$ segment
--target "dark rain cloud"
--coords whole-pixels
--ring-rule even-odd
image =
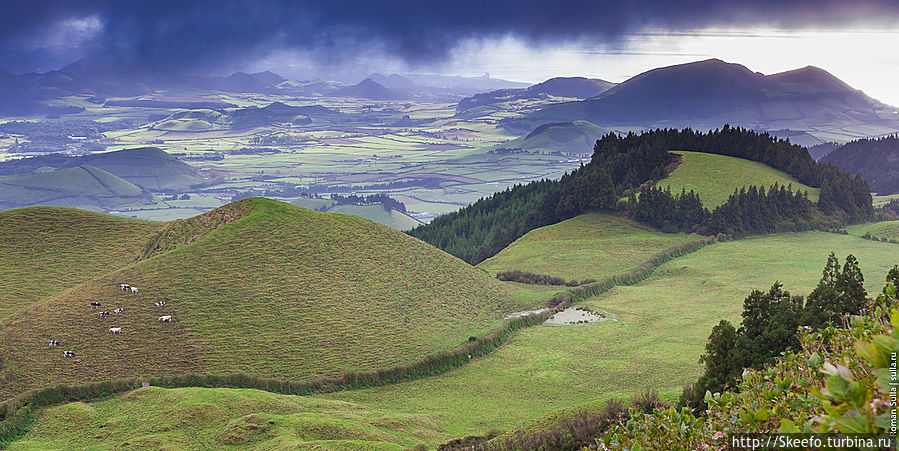
[[[294,49],[311,52],[322,62],[344,60],[375,49],[411,64],[441,61],[461,39],[515,36],[536,45],[567,40],[611,41],[622,34],[649,29],[688,30],[709,27],[741,27],[762,25],[792,29],[870,25],[889,26],[899,18],[899,3],[895,0],[686,0],[633,0],[480,1],[450,0],[438,2],[409,0],[331,1],[291,1],[167,0],[141,1],[103,0],[55,1],[5,1],[0,19],[0,53],[28,59],[40,52],[44,37],[73,20],[99,18],[103,29],[65,48],[65,43],[54,43],[70,53],[111,52],[136,69],[168,71],[174,68],[195,71],[253,61],[276,49]]]

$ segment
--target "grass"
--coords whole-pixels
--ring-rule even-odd
[[[420,241],[389,228],[358,217],[315,212],[275,201],[252,197],[188,220],[169,224],[165,234],[152,239],[148,259],[91,280],[46,299],[8,317],[0,330],[0,353],[4,360],[0,376],[0,399],[30,388],[63,382],[82,382],[128,376],[161,375],[189,372],[216,373],[240,372],[296,380],[338,375],[341,371],[376,369],[412,361],[423,355],[442,351],[498,326],[505,315],[522,307],[505,286],[488,275]],[[90,302],[101,301],[104,311],[123,307],[126,311],[101,319],[88,307]],[[46,349],[48,339],[60,340],[61,349],[76,351],[77,359],[62,359],[61,352]],[[140,288],[138,295],[122,293],[117,284],[125,282]],[[175,322],[162,324],[155,319],[161,315],[172,315]],[[122,335],[111,336],[108,327],[122,327]],[[161,299],[169,303],[160,309],[152,305]]]
[[[327,212],[341,214],[359,216],[382,224],[398,230],[408,230],[422,224],[422,223],[405,214],[396,210],[386,211],[381,205],[367,205],[363,206],[351,205],[337,205],[327,210]]]
[[[169,389],[151,387],[137,390],[99,402],[86,403],[76,402],[45,409],[37,417],[36,423],[29,433],[11,445],[9,450],[66,449],[107,449],[123,447],[165,449],[244,449],[403,450],[439,436],[434,419],[427,415],[406,415],[328,399],[281,395],[255,390],[193,388]]]
[[[82,210],[54,207],[31,207],[0,212],[0,281],[10,281],[0,284],[0,325],[12,314],[22,311],[43,299],[136,261],[145,242],[160,229],[160,224],[121,218]]]
[[[677,396],[683,384],[696,380],[701,370],[698,360],[712,326],[722,319],[738,322],[743,300],[752,289],[766,289],[778,279],[795,294],[808,294],[816,285],[829,252],[834,251],[842,260],[848,252],[858,257],[869,291],[879,290],[886,272],[897,260],[893,245],[863,240],[856,237],[818,232],[809,232],[714,244],[663,265],[652,277],[634,286],[619,287],[582,303],[595,311],[605,310],[616,315],[619,321],[569,326],[538,326],[519,331],[507,344],[490,355],[445,375],[381,388],[335,393],[327,397],[414,414],[426,413],[440,419],[438,425],[454,437],[484,433],[493,427],[508,432],[579,406],[595,406],[612,397],[628,397],[650,388],[659,390],[669,399]]]
[[[846,227],[846,230],[852,235],[861,236],[867,233],[880,239],[891,239],[895,240],[899,239],[899,221],[886,221],[878,223],[855,225]]]
[[[808,191],[810,200],[817,201],[819,189],[804,186],[787,174],[760,163],[733,157],[696,152],[676,151],[683,156],[682,164],[665,179],[659,182],[658,186],[671,188],[672,193],[680,193],[682,189],[691,190],[699,194],[705,207],[711,209],[725,202],[735,190],[752,185],[769,187],[775,183],[782,185],[792,184],[793,190]]]
[[[567,280],[574,279],[581,280],[589,278],[598,279],[620,273],[637,266],[655,254],[675,245],[697,239],[697,237],[685,234],[666,234],[633,221],[606,213],[589,213],[552,225],[530,231],[494,256],[477,265],[492,274],[504,270],[520,270],[563,277]]]
[[[75,207],[94,210],[111,209],[129,205],[138,205],[149,201],[148,196],[136,185],[96,167],[85,165],[53,172],[0,177],[0,190],[3,194],[0,200],[0,208],[10,208],[34,205],[45,205]]]

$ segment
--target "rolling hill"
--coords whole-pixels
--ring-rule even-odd
[[[583,77],[556,77],[525,88],[517,88],[503,89],[477,94],[461,100],[457,105],[457,111],[463,111],[475,107],[484,105],[517,100],[538,98],[548,96],[586,99],[596,96],[616,85],[601,79],[590,79]]]
[[[130,182],[99,168],[87,164],[58,171],[24,175],[6,176],[0,177],[0,209],[6,209],[37,205],[44,205],[74,207],[97,211],[107,211],[133,205],[145,204],[152,200],[152,195],[140,187]]]
[[[680,193],[682,189],[699,194],[705,207],[711,209],[725,202],[735,190],[752,185],[768,187],[776,183],[780,185],[792,185],[792,190],[808,191],[810,201],[817,202],[820,189],[809,187],[798,182],[795,178],[761,163],[734,157],[699,152],[675,151],[683,158],[678,167],[664,179],[658,182],[657,187],[671,187],[672,193]]]
[[[0,228],[3,232],[3,238],[0,242],[0,280],[17,282],[0,287],[0,324],[8,316],[48,297],[58,294],[66,289],[133,263],[140,257],[143,246],[164,224],[136,220],[75,209],[52,207],[32,207],[0,211]]]
[[[590,155],[593,151],[593,147],[597,139],[604,135],[607,131],[589,122],[580,120],[572,122],[546,123],[538,127],[525,136],[521,137],[496,145],[493,150],[497,153],[521,151],[536,152],[563,152]]]
[[[698,129],[715,129],[726,123],[753,129],[775,130],[779,129],[810,130],[869,125],[885,132],[899,130],[899,122],[893,113],[895,108],[877,101],[856,90],[819,68],[809,67],[767,76],[752,71],[741,65],[713,59],[691,63],[654,69],[627,80],[595,97],[582,101],[550,105],[528,116],[527,120],[534,124],[582,119],[600,125],[638,128],[667,127],[692,127]]]
[[[81,382],[127,376],[163,375],[190,372],[215,373],[241,372],[307,381],[322,376],[335,376],[346,370],[369,370],[413,361],[420,356],[447,349],[497,326],[506,314],[521,308],[501,282],[426,244],[397,231],[362,218],[317,212],[262,198],[246,198],[193,218],[167,223],[143,245],[133,246],[142,259],[50,296],[8,316],[0,328],[0,399],[32,387],[63,382]],[[62,349],[75,351],[78,358],[64,359],[58,350],[46,348],[49,339],[58,340]],[[97,311],[89,308],[90,302],[102,302],[102,310],[125,309],[106,318],[98,318]],[[141,290],[136,295],[119,291],[119,283],[129,283]],[[66,221],[48,209],[42,222]],[[174,316],[171,324],[156,321],[161,314]],[[2,266],[13,265],[8,254],[2,254]],[[122,327],[121,335],[109,334],[109,327]],[[27,252],[40,253],[46,250],[38,244]],[[63,259],[68,253],[56,250]],[[162,308],[153,305],[166,300]]]
[[[150,190],[180,190],[203,182],[203,179],[194,168],[175,157],[157,148],[145,147],[89,155],[79,158],[80,163],[94,166],[116,175],[134,184]]]
[[[882,195],[899,193],[899,134],[875,139],[863,139],[850,142],[824,156],[821,161],[832,164],[852,174],[858,173],[868,184],[872,191]]]
[[[334,96],[343,97],[351,97],[374,100],[398,100],[407,98],[406,94],[394,91],[371,79],[368,78],[355,85],[345,87],[338,90],[333,93]]]

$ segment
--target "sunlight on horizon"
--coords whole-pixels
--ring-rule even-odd
[[[469,40],[456,47],[450,61],[436,69],[444,72],[476,77],[488,72],[491,77],[535,83],[557,76],[584,76],[619,82],[654,68],[713,58],[744,65],[750,69],[768,75],[812,65],[826,70],[849,85],[884,103],[899,107],[899,85],[895,82],[899,67],[899,53],[886,50],[899,48],[899,31],[789,31],[767,30],[722,30],[713,29],[686,33],[657,32],[626,35],[616,43],[604,45],[581,41],[576,43],[538,46],[533,46],[518,38],[508,37],[489,40]]]

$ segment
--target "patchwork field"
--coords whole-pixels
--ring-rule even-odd
[[[681,164],[665,179],[658,183],[661,188],[670,187],[673,193],[680,193],[682,189],[691,190],[699,194],[705,207],[711,209],[725,202],[735,189],[752,185],[768,187],[776,183],[780,185],[792,185],[793,190],[808,191],[809,199],[816,202],[820,189],[804,186],[787,174],[760,163],[733,157],[697,152],[675,151],[684,157]]]
[[[531,307],[513,299],[512,292],[494,278],[422,242],[387,227],[358,217],[315,212],[272,200],[251,197],[195,218],[164,224],[163,230],[139,247],[142,260],[77,285],[9,315],[0,327],[0,354],[4,359],[0,375],[0,399],[29,388],[51,384],[157,374],[242,372],[298,380],[337,375],[342,371],[380,368],[413,361],[420,356],[445,350],[498,326],[506,314]],[[62,349],[76,351],[77,358],[67,359],[46,344],[48,340],[58,340]],[[90,302],[102,302],[102,310],[125,309],[102,319],[89,306]],[[123,293],[118,288],[124,282],[140,288],[137,294]],[[171,324],[156,321],[162,315],[174,316]],[[121,326],[122,334],[113,336],[107,329]],[[3,253],[3,268],[15,264]],[[167,301],[164,307],[154,307],[157,301]]]

